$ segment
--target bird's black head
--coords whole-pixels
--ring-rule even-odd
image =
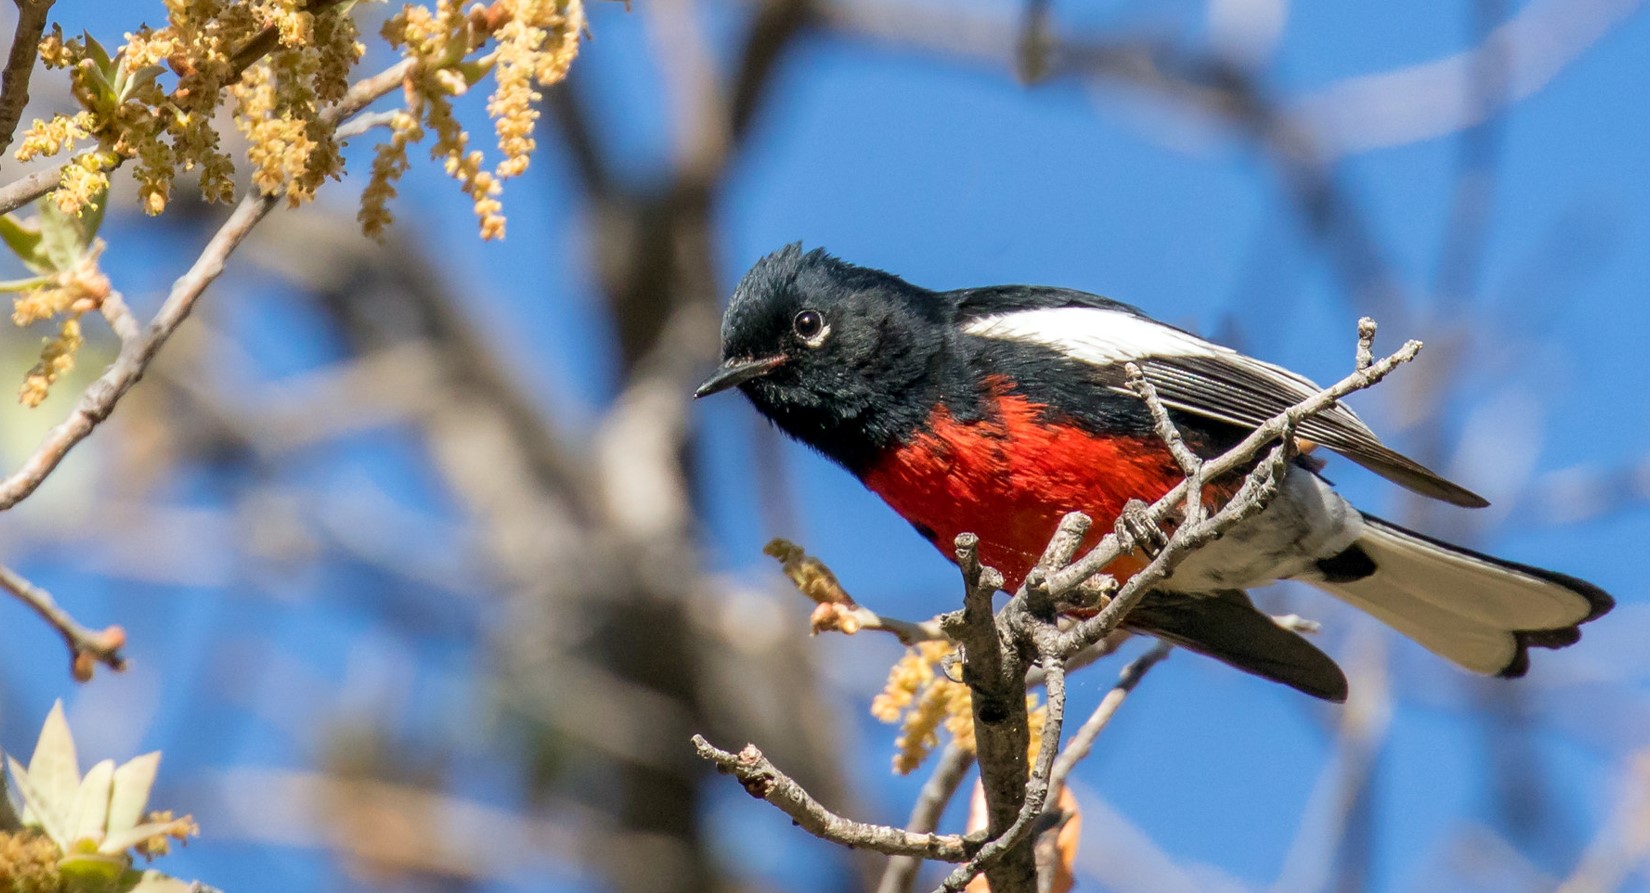
[[[794,243],[759,260],[738,284],[721,326],[721,368],[695,392],[701,397],[737,386],[761,412],[787,432],[858,473],[883,449],[911,432],[932,407],[930,370],[945,345],[944,302],[936,295],[883,272],[848,264],[818,249],[805,253]]]

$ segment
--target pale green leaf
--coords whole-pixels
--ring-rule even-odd
[[[103,220],[108,191],[105,187],[83,205],[76,221],[81,255],[88,250],[97,234]],[[50,201],[45,204],[55,204]]]
[[[66,213],[53,201],[48,200],[40,203],[41,239],[40,252],[53,271],[71,270],[85,253],[86,245],[78,216]]]
[[[54,704],[44,723],[28,768],[28,779],[40,797],[51,803],[60,816],[66,817],[72,809],[80,788],[80,776],[75,746],[60,700]],[[26,799],[37,800],[25,793]],[[31,808],[39,805],[31,802]]]
[[[122,66],[117,70],[114,89],[118,101],[124,102],[134,93],[154,83],[165,69],[157,65],[146,65],[131,71]]]
[[[71,842],[69,834],[68,813],[72,806],[72,802],[63,803],[47,800],[18,761],[8,755],[6,760],[24,803],[22,820],[25,825],[38,826],[62,850],[67,851]]]
[[[0,237],[18,258],[32,271],[42,274],[53,272],[41,251],[41,234],[38,226],[24,224],[11,214],[0,215]]]
[[[114,774],[107,825],[107,831],[111,834],[122,833],[137,826],[145,813],[152,786],[158,770],[161,755],[158,751],[139,756],[122,765]]]
[[[49,277],[43,276],[36,276],[23,279],[9,280],[0,280],[0,293],[17,293],[41,288],[50,281]]]
[[[84,41],[88,52],[88,56],[107,81],[111,81],[115,75],[116,69],[114,61],[103,45],[88,32],[83,32]]]
[[[70,819],[70,827],[74,840],[85,840],[100,841],[104,839],[109,817],[111,795],[116,763],[107,759],[99,762],[89,769],[82,781]]]

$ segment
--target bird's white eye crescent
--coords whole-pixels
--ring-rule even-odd
[[[821,345],[830,332],[830,327],[819,312],[808,308],[797,313],[793,320],[793,330],[799,339],[809,347],[817,347]]]

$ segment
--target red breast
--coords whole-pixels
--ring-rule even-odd
[[[863,477],[864,483],[950,557],[956,535],[971,531],[980,537],[980,560],[1002,572],[1009,590],[1016,590],[1037,561],[1063,515],[1075,509],[1089,514],[1096,522],[1083,547],[1090,548],[1107,532],[1129,498],[1157,500],[1184,477],[1166,448],[1156,437],[1106,436],[1048,419],[1044,406],[999,389],[994,410],[981,420],[959,421],[942,405],[912,439],[884,455]],[[1140,568],[1140,562],[1124,558],[1108,570],[1122,580]]]

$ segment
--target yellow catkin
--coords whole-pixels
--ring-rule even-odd
[[[0,833],[0,890],[9,893],[61,893],[67,889],[58,865],[61,854],[56,846],[44,835],[31,830],[14,833]]]
[[[43,402],[49,394],[51,385],[74,368],[75,356],[83,342],[79,320],[77,316],[62,321],[57,337],[44,340],[39,361],[27,374],[19,390],[19,401],[32,408]]]
[[[965,684],[951,680],[940,669],[942,662],[955,651],[951,644],[943,642],[925,642],[907,650],[891,669],[882,691],[873,699],[870,710],[873,717],[885,723],[901,725],[892,767],[898,774],[908,774],[918,768],[939,742],[939,732],[942,728],[952,740],[969,750],[974,748],[974,724],[970,691]],[[1028,695],[1028,766],[1035,763],[1046,721],[1046,705],[1039,706],[1036,695]]]
[[[430,154],[469,196],[484,240],[505,237],[501,181],[524,173],[535,145],[533,136],[538,114],[539,90],[562,79],[575,56],[585,23],[582,0],[498,0],[484,11],[467,12],[459,0],[437,0],[433,6],[407,6],[386,21],[382,36],[417,64],[406,85],[407,113],[414,121],[397,123],[390,143],[378,149],[358,217],[366,234],[378,236],[391,221],[388,200],[395,195],[394,181],[406,172],[406,146],[433,134]],[[495,84],[486,109],[493,120],[501,159],[489,168],[482,153],[470,146],[468,133],[454,114],[453,98],[466,93],[486,69],[491,71]],[[465,62],[469,53],[489,36],[495,45],[491,53],[473,62]]]
[[[160,28],[143,27],[129,33],[115,57],[116,73],[98,73],[87,38],[66,39],[57,27],[40,44],[41,58],[48,67],[69,69],[71,92],[83,109],[75,114],[33,123],[18,144],[18,159],[71,153],[78,142],[93,139],[115,158],[67,165],[56,198],[65,211],[84,206],[88,195],[107,185],[107,171],[114,160],[131,160],[142,208],[154,215],[165,209],[175,177],[182,171],[199,171],[202,195],[215,202],[233,199],[233,165],[213,124],[228,97],[234,99],[236,123],[247,136],[256,185],[267,194],[283,194],[291,205],[309,201],[320,184],[341,174],[343,161],[330,127],[319,120],[323,109],[345,93],[350,71],[364,53],[346,3],[310,13],[302,0],[256,0],[232,4],[221,0],[166,0],[167,24]],[[236,54],[267,28],[277,34],[277,48],[255,63]],[[158,76],[168,69],[177,73],[176,86],[167,91]],[[244,98],[267,88],[269,100],[261,104]]]

